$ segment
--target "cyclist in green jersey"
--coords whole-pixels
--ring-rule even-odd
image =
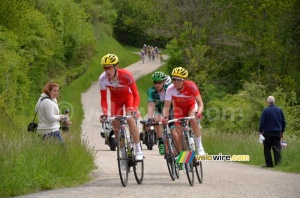
[[[164,106],[164,102],[166,90],[169,85],[169,83],[171,83],[170,77],[162,72],[161,71],[157,71],[152,74],[152,80],[154,84],[154,86],[150,87],[147,92],[148,98],[148,118],[150,122],[161,122],[163,117],[162,115],[162,111]],[[155,130],[157,134],[158,142],[159,153],[164,156],[164,142],[162,138],[162,127],[159,125],[155,125]],[[171,131],[175,130],[174,129],[174,126],[170,126]],[[169,110],[172,111],[172,109]],[[172,113],[169,114],[172,115]]]

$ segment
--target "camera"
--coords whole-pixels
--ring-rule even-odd
[[[70,109],[66,109],[65,111],[65,115],[66,115],[62,120],[62,128],[61,126],[62,130],[62,131],[67,132],[69,131],[69,124],[68,126],[69,119],[68,115],[70,111],[68,110]]]
[[[29,123],[28,128],[27,127],[28,132],[36,132],[38,125],[38,124],[34,122],[30,122],[32,123]]]

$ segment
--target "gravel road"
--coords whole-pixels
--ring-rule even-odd
[[[109,198],[121,196],[122,197],[226,197],[290,197],[300,197],[300,174],[293,174],[261,168],[256,166],[247,165],[231,162],[207,161],[203,161],[204,176],[204,180],[203,184],[199,184],[196,179],[193,187],[189,185],[186,175],[180,170],[180,179],[173,181],[170,178],[164,158],[158,154],[158,149],[156,145],[152,151],[144,150],[145,162],[145,173],[142,185],[138,185],[135,180],[133,172],[129,172],[129,180],[126,189],[121,184],[118,173],[116,156],[116,152],[110,151],[108,146],[104,144],[104,139],[100,137],[99,132],[101,125],[98,119],[101,113],[99,105],[99,88],[97,82],[94,82],[86,93],[82,93],[82,103],[84,110],[85,118],[82,125],[82,138],[88,141],[90,146],[97,152],[95,162],[98,168],[92,172],[93,181],[77,187],[59,189],[42,192],[19,197],[47,198],[60,197],[69,198],[94,197]],[[143,65],[141,61],[128,67],[135,77],[138,78],[157,69],[160,65],[157,60],[153,62],[146,61]]]

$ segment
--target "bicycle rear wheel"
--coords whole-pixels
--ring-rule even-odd
[[[203,172],[202,161],[197,161],[199,162],[194,161],[194,166],[196,170],[196,173],[199,183],[202,183],[203,181]]]
[[[118,166],[120,179],[123,186],[126,187],[128,182],[128,177],[129,165],[129,161],[127,155],[126,146],[124,145],[125,139],[124,135],[122,134],[120,134],[118,138],[117,147],[117,152]],[[124,150],[122,152],[122,148],[123,147]],[[121,148],[121,144],[122,146]],[[125,149],[125,153],[124,151]]]

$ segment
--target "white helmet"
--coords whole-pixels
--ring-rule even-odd
[[[165,84],[170,85],[172,82],[171,77],[168,75],[166,75],[165,78]]]

